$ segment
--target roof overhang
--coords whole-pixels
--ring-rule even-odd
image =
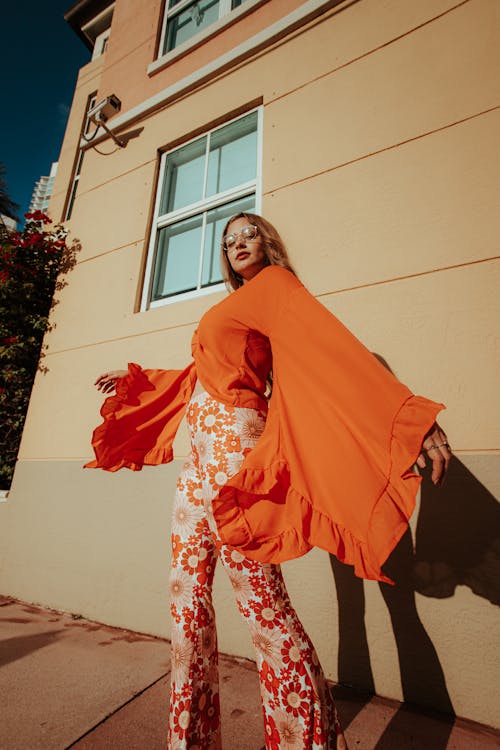
[[[69,9],[64,15],[65,20],[84,43],[92,52],[96,38],[106,27],[106,22],[109,27],[109,16],[113,10],[114,0],[81,0]]]

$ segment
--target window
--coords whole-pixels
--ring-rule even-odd
[[[169,52],[204,30],[242,4],[245,0],[166,0],[164,25],[160,47],[160,56]]]
[[[260,146],[259,139],[261,110],[256,110],[162,155],[153,227],[146,273],[142,309],[162,304],[168,299],[190,296],[221,288],[222,277],[219,261],[220,239],[223,226],[229,217],[240,211],[255,212],[257,204],[257,189],[260,178]]]
[[[78,188],[79,180],[82,167],[84,154],[83,150],[79,148],[74,169],[74,174],[67,202],[64,218],[65,221],[69,220],[71,217]],[[87,135],[91,125],[88,114],[91,108],[95,105],[97,93],[95,92],[88,97],[84,120],[82,126],[82,134]]]
[[[110,34],[110,28],[108,28],[96,37],[94,45],[92,60],[93,60],[105,53],[107,48]]]

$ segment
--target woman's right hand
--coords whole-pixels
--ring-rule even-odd
[[[115,388],[118,380],[124,377],[128,374],[128,370],[116,370],[103,373],[97,378],[94,384],[101,392],[106,394],[112,392]]]

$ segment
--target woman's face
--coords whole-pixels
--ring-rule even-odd
[[[258,234],[253,240],[245,239],[241,234],[244,227],[249,226],[249,222],[245,217],[241,217],[231,222],[226,233],[226,237],[230,234],[236,235],[236,240],[234,244],[226,250],[228,260],[234,272],[240,275],[244,281],[248,281],[268,265],[268,261],[264,251],[264,245],[262,237]]]

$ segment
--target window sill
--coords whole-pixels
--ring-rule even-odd
[[[212,294],[227,291],[225,284],[222,281],[221,283],[206,287],[197,290],[181,293],[150,302],[148,307],[141,310],[141,312],[145,312],[149,310],[157,309],[165,306],[184,301],[192,300]]]
[[[247,1],[211,25],[203,31],[195,35],[182,44],[160,57],[148,66],[147,71],[149,77],[164,69],[179,59],[187,54],[193,49],[216,35],[222,30],[236,22],[259,6],[269,1],[267,0],[245,0]]]

